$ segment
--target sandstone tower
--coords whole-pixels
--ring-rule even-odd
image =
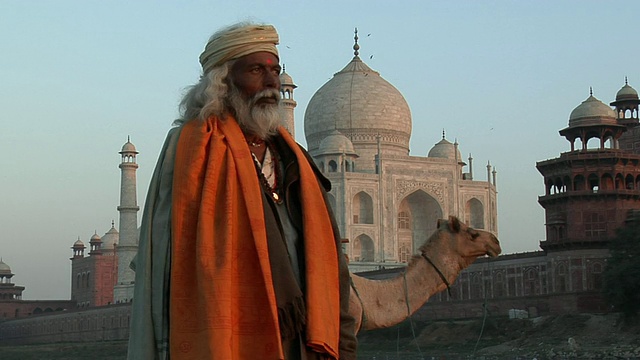
[[[294,110],[298,103],[294,100],[293,93],[294,89],[297,87],[294,83],[290,75],[285,72],[284,66],[281,76],[280,74],[281,89],[280,89],[282,98],[281,99],[281,103],[283,110],[283,126],[288,130],[291,135],[295,138]]]
[[[118,266],[118,274],[117,281],[114,291],[114,303],[130,302],[133,297],[134,282],[135,276],[134,272],[129,266],[137,252],[138,242],[137,215],[139,208],[137,202],[136,179],[136,173],[138,166],[136,162],[136,156],[138,153],[135,147],[128,139],[119,153],[122,155],[122,161],[119,166],[121,170],[121,181],[120,204],[117,208],[120,214],[119,217],[120,233],[119,242],[117,246]]]

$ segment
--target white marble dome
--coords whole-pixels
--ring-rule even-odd
[[[118,244],[119,238],[119,233],[115,228],[113,224],[110,230],[106,232],[102,238],[102,244],[101,248],[104,250],[111,250],[115,247],[114,246]]]
[[[454,144],[444,138],[431,148],[428,154],[428,157],[449,159],[452,160],[456,160],[461,161],[461,155],[459,151]]]
[[[11,274],[11,269],[9,265],[5,263],[0,259],[0,274]]]
[[[124,144],[122,148],[121,153],[128,152],[132,152],[137,153],[137,151],[134,145],[129,141],[126,141],[128,142]]]
[[[596,125],[605,124],[616,124],[616,114],[613,109],[596,98],[592,95],[591,95],[572,111],[569,118],[569,127]]]
[[[356,154],[352,143],[349,139],[338,131],[334,129],[329,135],[322,140],[319,146],[318,151],[318,155],[341,154],[354,155]]]
[[[409,143],[412,125],[410,109],[405,99],[397,89],[364,63],[357,55],[342,70],[337,73],[314,94],[307,107],[304,118],[304,128],[309,152],[315,156],[323,139],[336,130],[351,140],[356,152],[371,161],[371,167],[379,138],[382,151],[390,154],[407,155],[409,151]]]

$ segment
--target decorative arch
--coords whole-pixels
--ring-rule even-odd
[[[328,172],[337,172],[338,165],[337,164],[335,160],[330,160],[328,163]]]
[[[437,220],[443,218],[443,211],[438,201],[433,197],[421,189],[418,189],[407,196],[401,201],[397,213],[408,210],[410,217],[409,221],[411,225],[410,233],[408,234],[411,244],[412,253],[415,253],[418,247],[425,242],[430,235],[437,229]]]
[[[534,295],[538,295],[538,285],[537,287],[538,279],[538,271],[534,268],[530,268],[525,270],[524,279],[524,296]]]
[[[373,224],[373,202],[371,196],[365,192],[363,191],[357,193],[354,197],[352,201],[352,206],[353,224]]]
[[[604,266],[603,262],[599,261],[593,261],[589,266],[587,276],[588,274],[588,290],[601,290],[603,285],[603,274]]]
[[[634,190],[634,179],[633,175],[629,174],[625,177],[625,189],[630,190]]]
[[[494,292],[494,297],[498,298],[502,297],[506,295],[506,290],[505,273],[502,271],[497,271],[495,274],[493,288]]]
[[[473,228],[484,229],[484,207],[481,201],[476,198],[473,198],[467,201],[465,209],[465,219],[467,224]]]
[[[352,261],[361,262],[371,262],[375,261],[375,249],[373,241],[367,234],[362,234],[355,238],[353,245],[353,251],[352,253],[353,257]]]
[[[588,183],[588,190],[595,193],[598,192],[600,187],[599,182],[599,178],[595,173],[591,173],[593,174],[590,174],[587,181]]]
[[[586,189],[586,181],[583,175],[577,175],[574,177],[573,184],[573,189],[577,191],[587,190]]]
[[[624,179],[622,174],[621,173],[617,173],[615,179],[615,188],[618,189],[624,189]]]
[[[555,286],[556,292],[566,292],[568,289],[568,275],[566,265],[563,263],[561,263],[556,266],[555,273]]]
[[[614,181],[612,175],[608,173],[606,173],[602,175],[601,182],[601,188],[604,190],[610,190],[615,188],[614,185]]]
[[[600,149],[601,147],[601,142],[599,137],[595,136],[592,134],[588,134],[588,139],[586,142],[586,148],[589,149]]]

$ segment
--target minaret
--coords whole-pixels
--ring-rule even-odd
[[[122,161],[119,166],[121,170],[121,181],[120,204],[117,208],[120,214],[119,219],[120,230],[119,233],[119,242],[116,247],[116,252],[118,259],[118,275],[116,285],[114,288],[114,303],[130,302],[133,297],[133,291],[135,275],[131,269],[130,264],[137,252],[138,237],[137,222],[137,214],[139,210],[137,203],[136,178],[136,171],[138,167],[136,160],[137,151],[135,147],[128,139],[119,153],[122,155]]]
[[[281,100],[281,104],[283,112],[283,126],[288,130],[291,135],[295,138],[294,110],[297,104],[293,97],[293,90],[297,87],[294,83],[290,75],[286,73],[285,69],[283,64],[283,70],[281,76],[280,74],[281,90],[280,88],[282,98]]]
[[[628,130],[618,139],[619,143],[617,147],[623,150],[634,152],[636,154],[640,154],[640,126],[639,118],[640,100],[637,91],[629,85],[626,76],[625,79],[625,85],[617,92],[615,101],[610,103],[610,105],[615,107],[617,115],[617,120],[619,124],[626,126]]]

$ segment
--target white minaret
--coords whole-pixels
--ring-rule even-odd
[[[293,97],[293,90],[297,87],[294,83],[290,75],[286,73],[283,65],[283,70],[280,76],[281,88],[281,103],[283,112],[283,125],[295,139],[294,116],[294,110],[297,104]]]
[[[138,167],[136,160],[137,151],[135,147],[128,139],[119,153],[122,155],[122,161],[119,166],[121,170],[121,181],[120,204],[117,208],[119,212],[119,242],[116,247],[116,251],[118,258],[118,274],[117,281],[114,291],[114,303],[130,302],[133,297],[133,292],[135,275],[134,271],[130,269],[130,264],[137,252],[138,244],[137,214],[139,210],[137,203],[136,176],[136,171]]]

